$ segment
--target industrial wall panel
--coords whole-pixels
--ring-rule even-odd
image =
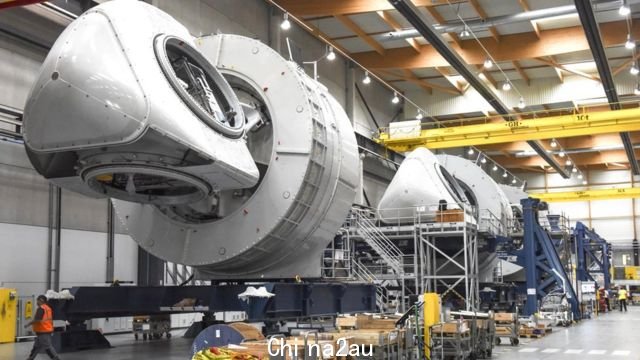
[[[616,242],[628,242],[634,238],[633,229],[633,222],[631,218],[626,219],[591,220],[592,226],[596,232],[606,239],[606,240],[611,242],[615,245]]]
[[[5,251],[0,251],[0,286],[17,288],[21,295],[41,294],[46,290],[47,264],[47,228],[43,227],[0,223],[0,247]],[[106,271],[106,233],[72,230],[66,230],[62,231],[61,287],[67,287],[85,285],[104,284]],[[116,278],[123,280],[135,280],[137,276],[137,246],[128,235],[117,235],[115,244]]]
[[[26,100],[27,95],[39,71],[40,65],[44,58],[42,54],[32,52],[5,38],[0,36],[0,70],[0,100],[0,104],[20,109],[22,109]]]
[[[615,200],[600,200],[591,202],[591,217],[594,218],[619,217],[627,217],[631,218],[633,209],[633,203],[631,199],[617,199]]]

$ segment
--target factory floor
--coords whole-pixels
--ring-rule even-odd
[[[518,347],[503,345],[495,347],[493,359],[507,359],[511,360],[528,359],[576,360],[601,359],[640,359],[640,307],[629,306],[629,313],[613,312],[582,322],[578,325],[568,328],[555,327],[551,334],[539,339],[522,339]],[[65,354],[60,357],[64,360],[99,360],[103,359],[116,360],[158,359],[177,360],[189,359],[191,340],[181,338],[183,331],[174,331],[172,340],[144,341],[135,341],[131,334],[108,336],[113,348],[107,350],[87,351]],[[0,360],[21,360],[26,358],[32,345],[31,341],[21,343],[0,345]],[[46,355],[42,354],[37,359],[47,359]]]
[[[494,348],[493,359],[507,359],[511,360],[528,359],[536,359],[540,360],[547,359],[560,360],[577,359],[581,360],[596,359],[640,359],[640,310],[640,306],[630,306],[628,313],[622,313],[616,310],[582,322],[578,325],[568,328],[554,327],[552,333],[540,339],[529,339],[521,338],[520,346],[514,347],[502,345]]]
[[[114,335],[106,336],[114,348],[103,350],[84,351],[59,355],[62,360],[85,360],[89,359],[94,360],[138,360],[143,359],[190,360],[190,348],[193,340],[181,338],[184,330],[172,332],[173,337],[169,340],[165,339],[150,341],[135,341],[132,334]],[[26,359],[33,344],[32,342],[23,342],[15,344],[8,344],[0,345],[0,360],[22,360]],[[35,359],[50,359],[45,354],[41,354]]]

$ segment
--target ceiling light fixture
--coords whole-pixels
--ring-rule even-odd
[[[582,183],[583,185],[587,185],[588,184],[587,180],[583,180]]]
[[[416,117],[417,120],[421,120],[423,119],[423,115],[421,110],[418,110]]]
[[[582,173],[578,174],[577,178],[578,176],[578,179],[583,179],[583,177],[584,177]]]
[[[630,69],[630,73],[633,75],[638,75],[640,72],[640,71],[635,63],[634,65],[632,65]]]
[[[567,155],[566,154],[565,152],[561,150],[561,151],[558,152],[558,156],[562,158],[563,158]]]
[[[506,171],[503,173],[503,177],[506,178],[508,177],[508,173]]]
[[[625,43],[625,48],[630,50],[634,49],[636,45],[635,43],[636,42],[631,39],[631,35],[629,33],[627,36],[627,39]]]
[[[460,37],[465,38],[470,36],[471,35],[469,30],[467,26],[465,25],[464,29],[461,31],[460,36]]]
[[[469,148],[468,153],[468,155],[473,155],[475,152],[473,148]]]
[[[507,81],[503,83],[502,88],[503,91],[510,91],[512,87],[510,83],[510,82]]]
[[[640,83],[637,83],[636,87],[634,89],[634,95],[639,96],[640,96]]]
[[[550,146],[553,148],[556,148],[558,145],[557,141],[554,139],[553,138],[550,142]]]
[[[518,105],[519,110],[520,109],[524,109],[526,106],[525,102],[523,97],[520,97]]]
[[[569,159],[567,159],[566,164],[565,162],[566,166],[571,166],[573,164],[571,160]]]
[[[492,167],[492,171],[497,171],[498,169],[497,165],[495,165]]]
[[[516,184],[517,182],[516,178],[513,178],[512,180],[512,184]]]
[[[484,62],[484,64],[483,64],[485,69],[491,69],[493,67],[493,63],[491,59],[487,58]]]
[[[291,27],[291,23],[288,18],[288,13],[285,12],[283,16],[283,20],[280,26],[282,30],[289,30]]]
[[[332,61],[336,59],[336,55],[332,46],[330,46],[329,49],[328,54],[326,56],[327,60]]]
[[[365,75],[362,81],[363,84],[367,85],[371,83],[371,79],[368,72],[369,71],[365,72]]]
[[[623,0],[618,12],[621,16],[625,16],[629,15],[631,11],[626,0]]]
[[[577,173],[578,171],[579,170],[575,167],[572,168],[572,173]]]
[[[484,157],[482,157],[481,162],[483,164],[485,164],[487,161],[488,160]]]
[[[393,104],[397,104],[401,101],[400,100],[398,96],[397,92],[394,92],[394,96],[391,101]]]

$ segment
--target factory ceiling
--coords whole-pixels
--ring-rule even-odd
[[[637,107],[640,91],[636,91],[636,75],[629,72],[640,58],[640,52],[626,44],[640,38],[640,22],[636,18],[640,12],[640,0],[602,0],[585,2],[592,7],[596,24],[584,24],[573,0],[506,0],[502,1],[480,0],[413,0],[425,22],[437,30],[448,43],[449,47],[498,95],[504,92],[503,85],[509,83],[528,100],[524,110],[513,105],[512,112],[524,119],[565,113],[596,104],[599,111],[609,109],[604,88],[612,84],[602,81],[598,66],[606,63],[623,108]],[[428,43],[388,0],[266,0],[277,5],[302,22],[315,35],[323,38],[367,69],[419,104],[429,104],[429,100],[420,102],[420,98],[455,103],[455,98],[463,97],[473,88],[436,47]],[[556,142],[580,169],[629,169],[629,153],[625,151],[623,140],[618,133],[561,139]],[[507,144],[478,147],[506,168],[533,171],[556,171],[524,141]],[[478,118],[479,110],[472,107],[451,106],[428,115],[430,119],[443,120]],[[570,83],[572,88],[596,88],[601,95],[571,100],[571,93],[556,97],[548,89],[561,87]],[[589,37],[597,29],[606,59],[594,58]],[[630,133],[628,149],[640,145],[640,134]],[[498,114],[490,108],[479,112],[489,116]],[[489,56],[494,61],[490,69],[483,65]],[[540,142],[551,152],[550,140]],[[622,5],[628,6],[629,14],[619,11]],[[550,93],[546,96],[532,95],[537,93]]]

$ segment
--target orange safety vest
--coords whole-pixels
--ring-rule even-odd
[[[51,308],[48,305],[44,304],[40,307],[44,312],[42,320],[33,324],[33,331],[36,333],[51,333],[54,331],[53,322],[53,313]]]

